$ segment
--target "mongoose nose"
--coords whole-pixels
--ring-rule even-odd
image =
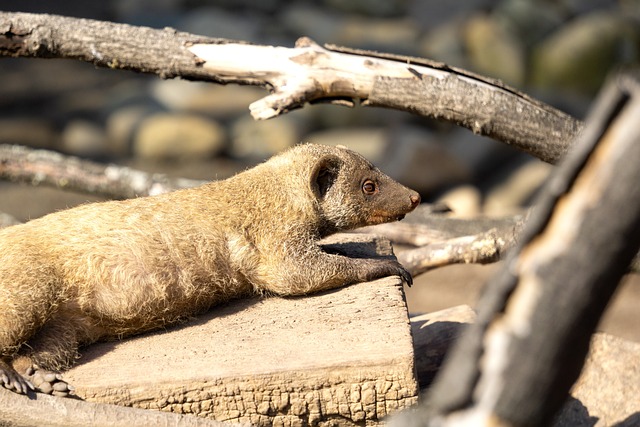
[[[421,199],[419,194],[415,194],[410,196],[410,200],[413,208],[414,207],[415,207],[420,203]]]

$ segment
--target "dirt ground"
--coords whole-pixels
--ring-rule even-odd
[[[496,272],[501,264],[485,265],[457,265],[445,267],[424,274],[415,278],[413,287],[406,289],[407,301],[411,313],[419,313],[430,312],[462,304],[467,304],[473,307],[484,285]],[[604,332],[640,343],[640,278],[639,274],[629,274],[623,281],[606,312],[598,329]]]

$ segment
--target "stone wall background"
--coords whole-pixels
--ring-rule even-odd
[[[0,142],[52,149],[101,161],[115,162],[146,170],[194,178],[220,180],[300,141],[347,145],[363,153],[390,175],[421,192],[425,201],[446,200],[459,216],[509,214],[528,206],[551,167],[502,144],[448,124],[389,110],[316,105],[268,121],[256,122],[249,115],[248,104],[267,93],[259,88],[210,85],[102,69],[70,60],[0,59]],[[640,0],[455,0],[444,2],[433,0],[293,0],[114,0],[101,2],[0,0],[0,10],[59,14],[157,27],[169,26],[190,33],[292,47],[298,36],[309,36],[317,42],[426,57],[496,78],[582,119],[607,74],[616,67],[640,64]],[[409,295],[411,307],[418,311],[440,308],[471,301],[493,267],[452,267],[424,276],[431,293],[418,295],[415,287]],[[0,209],[24,221],[58,209],[99,198],[0,182]],[[622,319],[628,330],[638,330],[638,316],[633,317],[631,302],[640,300],[640,284],[626,286]],[[640,340],[640,330],[630,337]]]

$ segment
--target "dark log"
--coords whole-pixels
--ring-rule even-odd
[[[583,366],[592,334],[613,293],[640,246],[640,127],[636,124],[640,113],[640,85],[636,78],[626,75],[612,80],[602,92],[574,149],[545,186],[536,209],[502,270],[479,300],[477,321],[459,341],[430,392],[426,404],[414,413],[396,421],[404,425],[414,426],[487,425],[534,426],[548,425],[567,397]]]

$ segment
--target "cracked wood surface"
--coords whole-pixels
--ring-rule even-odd
[[[259,298],[236,301],[213,311],[184,326],[123,341],[96,344],[85,349],[77,365],[65,374],[64,378],[76,387],[78,396],[92,402],[108,403],[203,416],[220,421],[248,422],[255,425],[373,425],[386,415],[417,403],[418,385],[415,377],[411,333],[401,281],[396,277],[388,277],[373,282],[357,284],[333,291],[301,298]],[[387,240],[348,236],[349,241],[371,242],[354,246],[357,256],[390,253],[391,249]]]

